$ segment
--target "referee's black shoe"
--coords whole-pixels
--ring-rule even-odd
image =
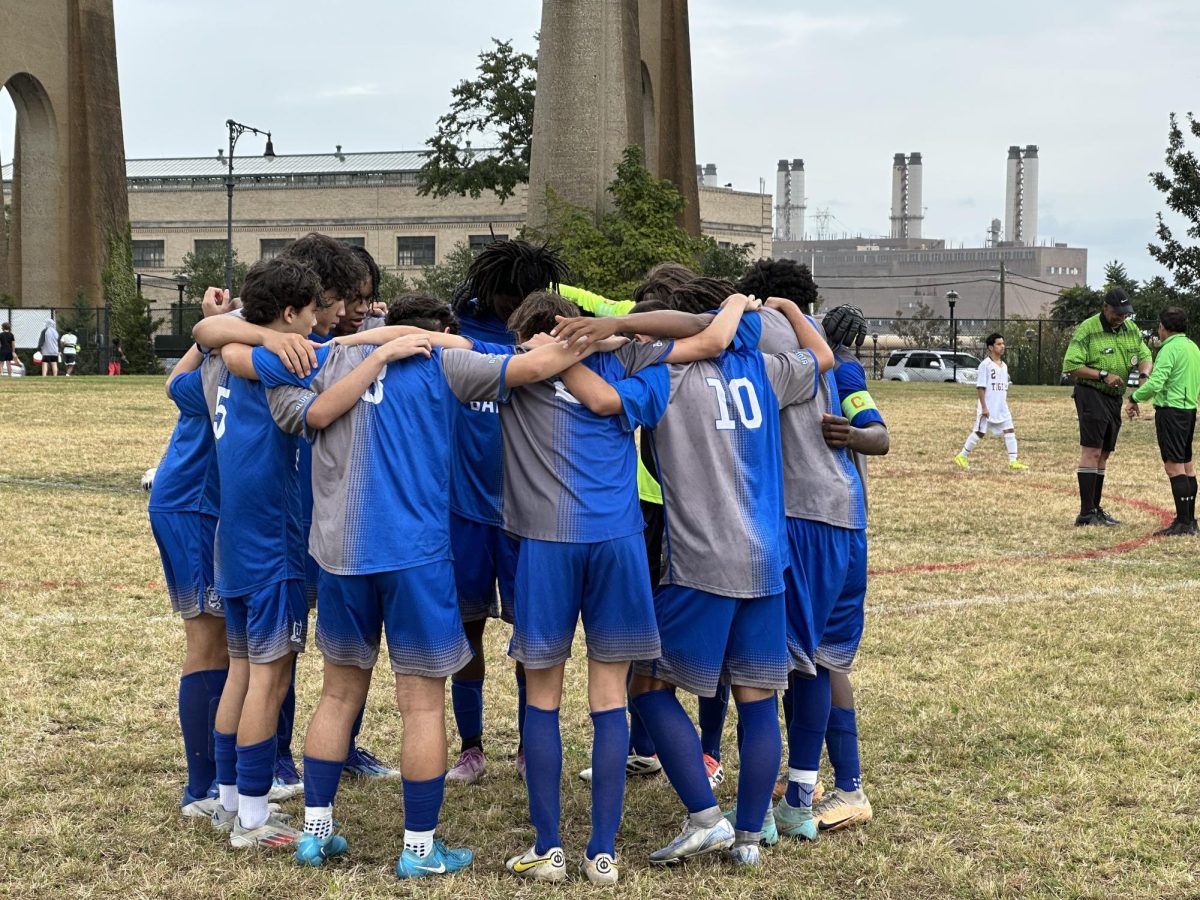
[[[1095,516],[1100,520],[1100,524],[1108,526],[1116,526],[1120,524],[1120,521],[1107,513],[1103,508],[1098,506],[1094,511]]]
[[[1094,511],[1090,511],[1085,513],[1080,513],[1077,517],[1074,524],[1078,527],[1097,525],[1103,524],[1102,520],[1098,520]]]
[[[1195,522],[1182,522],[1176,519],[1168,526],[1153,533],[1157,537],[1186,536],[1198,534]]]

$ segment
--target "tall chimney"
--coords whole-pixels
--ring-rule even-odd
[[[1014,145],[1009,147],[1008,153],[1006,179],[1006,192],[1004,212],[1004,237],[1007,242],[1016,243],[1020,241],[1020,201],[1019,190],[1021,159],[1021,150],[1019,146]]]
[[[923,170],[921,154],[913,151],[908,157],[907,170],[907,215],[905,237],[912,238],[921,238],[923,221]]]
[[[805,178],[804,159],[793,159],[791,171],[791,226],[794,240],[805,240],[805,215],[806,211]]]
[[[993,218],[988,229],[988,237],[987,246],[994,248],[998,246],[1000,241],[1001,227],[1001,220],[998,218]]]
[[[893,161],[891,203],[891,213],[890,217],[891,227],[890,233],[892,238],[903,237],[904,218],[905,212],[906,166],[906,160],[903,153],[895,153]]]
[[[717,172],[717,168],[715,164],[710,163],[705,165],[704,172],[704,178],[703,185],[710,187],[719,187]]]
[[[1036,246],[1038,231],[1038,196],[1039,166],[1038,147],[1034,145],[1026,145],[1022,161],[1023,173],[1023,196],[1022,231],[1025,244],[1029,246]]]
[[[775,240],[792,240],[791,234],[792,230],[790,217],[791,203],[790,191],[791,187],[791,180],[789,164],[785,158],[778,161],[777,173],[775,215],[776,219],[775,230]]]

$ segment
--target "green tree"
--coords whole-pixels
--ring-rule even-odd
[[[100,321],[97,311],[82,289],[76,291],[71,309],[66,315],[60,317],[60,333],[64,333],[68,330],[73,331],[78,339],[78,351],[76,363],[76,375],[95,374],[99,372],[100,335],[98,325]]]
[[[494,191],[502,202],[512,196],[517,185],[528,183],[536,78],[536,59],[531,55],[513,50],[512,42],[493,39],[494,47],[479,54],[478,76],[473,80],[463,80],[453,89],[450,110],[438,119],[436,134],[426,141],[431,154],[417,176],[418,193],[438,197],[468,194],[476,199],[485,191]],[[494,148],[485,154],[471,148],[472,138]]]
[[[186,276],[185,298],[192,301],[201,301],[207,287],[223,287],[225,283],[225,252],[223,248],[212,247],[198,252],[192,250],[183,256],[182,267],[173,274]],[[239,261],[237,251],[233,251],[233,296],[239,296],[249,265]]]
[[[1114,260],[1105,265],[1104,271],[1105,280],[1103,290],[1106,291],[1117,288],[1124,290],[1131,299],[1139,293],[1139,283],[1128,275],[1126,267],[1120,261]]]
[[[1182,130],[1176,116],[1173,112],[1170,116],[1168,143],[1165,157],[1166,171],[1152,172],[1149,177],[1154,186],[1165,195],[1167,208],[1186,219],[1186,241],[1177,237],[1160,212],[1157,216],[1156,232],[1159,242],[1147,245],[1150,255],[1170,271],[1176,287],[1184,291],[1200,291],[1200,198],[1200,164],[1194,152],[1187,148]],[[1193,138],[1200,138],[1200,122],[1189,112],[1186,117],[1189,130]]]
[[[917,348],[937,348],[949,343],[949,328],[947,320],[943,317],[935,314],[933,309],[925,301],[920,301],[909,318],[905,318],[901,310],[897,310],[892,330],[903,342],[906,347]]]
[[[1103,293],[1084,285],[1078,285],[1061,290],[1058,297],[1052,302],[1050,312],[1054,320],[1074,325],[1098,313],[1103,302]]]
[[[670,181],[653,177],[643,165],[641,148],[632,145],[626,148],[608,190],[614,201],[614,209],[595,222],[590,211],[577,207],[548,190],[546,199],[547,223],[539,229],[526,228],[527,239],[547,241],[559,249],[570,270],[572,283],[609,297],[628,298],[650,268],[661,262],[674,261],[701,270],[712,239],[691,237],[677,222],[686,201]]]
[[[750,243],[722,247],[711,237],[703,236],[699,239],[702,246],[699,255],[697,272],[703,276],[724,279],[735,282],[745,274],[750,265],[754,245]]]
[[[405,277],[399,274],[383,271],[381,275],[379,287],[379,301],[389,305],[396,299],[412,290]]]
[[[467,243],[460,241],[452,249],[441,263],[425,267],[416,280],[416,289],[448,302],[452,301],[455,290],[466,280],[468,270],[475,256]]]
[[[128,225],[123,233],[110,233],[108,241],[108,261],[102,273],[102,286],[105,305],[108,311],[108,338],[120,338],[122,348],[129,361],[128,372],[136,374],[152,374],[160,371],[151,340],[160,320],[155,320],[151,315],[149,302],[138,293],[132,263],[132,240]]]

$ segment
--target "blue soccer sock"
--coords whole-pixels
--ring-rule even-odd
[[[826,744],[830,761],[834,769],[837,789],[853,793],[861,788],[861,774],[856,721],[856,714],[854,708],[831,707],[826,738]]]
[[[518,734],[519,741],[518,750],[524,750],[524,735],[527,705],[526,696],[526,679],[522,668],[517,667],[514,671],[517,688],[518,705],[517,712]]]
[[[187,792],[192,798],[205,797],[217,776],[213,749],[213,716],[226,680],[227,670],[218,669],[190,673],[179,680],[178,710],[188,772]]]
[[[333,830],[332,808],[344,766],[344,762],[319,759],[305,755],[303,759],[303,772],[305,807],[304,831],[321,839],[329,837]]]
[[[281,706],[277,726],[276,738],[277,742],[277,755],[290,758],[293,756],[291,748],[295,716],[296,698],[295,687],[297,658],[294,654],[288,691]]]
[[[237,811],[237,767],[236,734],[224,734],[214,729],[214,757],[216,778],[223,808],[228,811]]]
[[[690,814],[714,808],[717,803],[708,779],[698,735],[686,712],[672,691],[664,689],[643,693],[634,698],[634,703],[656,746],[659,759],[674,789]]]
[[[793,717],[794,707],[793,709],[792,683],[796,675],[792,672],[788,680],[788,687],[783,691],[781,701],[784,717],[784,734],[790,734],[791,725]]]
[[[630,698],[628,704],[630,727],[629,753],[644,756],[652,756],[656,752],[654,743],[637,710],[632,698]]]
[[[402,788],[404,807],[404,826],[406,831],[421,832],[432,832],[436,830],[444,797],[445,773],[434,778],[422,781],[414,781],[402,777]]]
[[[737,704],[738,716],[744,733],[740,748],[737,811],[735,826],[737,830],[752,833],[761,832],[765,816],[770,803],[782,755],[782,741],[778,719],[776,699],[774,695],[757,701]]]
[[[276,743],[272,737],[252,745],[236,745],[236,779],[239,795],[256,797],[268,795],[273,779],[276,750]]]
[[[698,722],[703,752],[720,762],[721,755],[722,734],[725,724],[729,699],[729,685],[720,684],[715,696],[711,698],[700,696],[698,700]]]
[[[535,849],[540,855],[561,844],[559,829],[561,813],[560,787],[562,766],[562,749],[558,709],[545,710],[532,705],[527,705],[524,730],[524,743],[526,758],[526,777],[530,817],[537,834]]]
[[[816,678],[809,679],[794,677],[791,685],[793,716],[788,736],[789,751],[788,755],[789,777],[786,800],[792,807],[811,806],[816,777],[810,774],[811,782],[798,776],[799,772],[814,773],[819,769],[822,748],[831,708],[831,694],[828,670],[818,666]]]
[[[482,747],[483,719],[484,702],[483,697],[483,679],[465,680],[451,679],[451,696],[454,715],[461,742],[461,749],[464,751],[472,747]]]
[[[629,740],[629,732],[625,706],[591,713],[593,726],[591,799],[592,803],[592,830],[586,853],[588,859],[594,859],[598,853],[607,853],[615,856],[615,837],[621,821],[626,778],[626,757]]]

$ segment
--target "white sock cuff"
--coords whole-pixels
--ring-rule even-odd
[[[410,850],[422,857],[428,856],[432,849],[435,830],[417,832],[405,828],[403,840],[405,849]]]
[[[819,773],[815,770],[802,770],[788,767],[788,781],[795,782],[805,785],[816,785]]]

